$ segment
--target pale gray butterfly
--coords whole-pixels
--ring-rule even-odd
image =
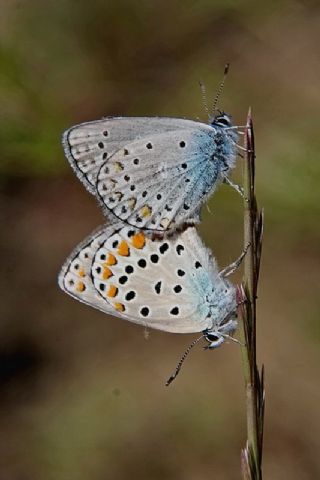
[[[59,285],[66,293],[87,304],[104,312],[141,325],[168,332],[183,333],[203,332],[203,336],[209,343],[209,348],[214,348],[220,345],[235,331],[237,324],[236,288],[225,278],[235,270],[243,256],[238,260],[220,272],[214,259],[210,252],[203,244],[195,228],[189,226],[183,233],[160,239],[156,239],[135,228],[119,223],[103,227],[91,235],[76,248],[64,265],[59,276]]]
[[[106,213],[134,227],[162,232],[176,229],[185,223],[198,223],[201,205],[216,189],[221,182],[227,183],[241,193],[241,188],[233,183],[228,176],[229,172],[235,165],[238,134],[228,114],[220,112],[210,118],[209,124],[186,119],[157,117],[111,117],[74,126],[63,134],[63,144],[65,153],[71,165],[88,190],[98,198]]]

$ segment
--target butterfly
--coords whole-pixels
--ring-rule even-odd
[[[99,120],[80,124],[72,127],[63,134],[63,147],[70,164],[87,189],[98,198],[107,216],[111,215],[113,223],[116,219],[134,227],[158,232],[175,231],[185,223],[194,224],[199,222],[201,206],[222,182],[229,184],[243,196],[243,190],[227,176],[236,163],[237,147],[244,148],[237,144],[240,127],[233,126],[230,114],[218,110],[218,115],[210,115],[206,103],[204,86],[201,85],[205,106],[209,119],[209,124],[181,118],[151,117],[109,117]],[[225,68],[224,76],[214,101],[213,112],[223,87],[229,67],[228,63]]]
[[[161,239],[157,239],[136,228],[118,223],[112,225],[104,226],[92,234],[77,247],[65,263],[59,276],[59,284],[62,290],[78,300],[104,312],[143,326],[175,333],[186,333],[203,332],[203,336],[209,343],[208,348],[214,348],[222,344],[226,338],[230,338],[237,327],[237,308],[235,287],[226,277],[236,269],[242,257],[223,270],[219,272],[216,262],[210,251],[203,244],[195,228],[191,226],[178,235],[176,234]]]

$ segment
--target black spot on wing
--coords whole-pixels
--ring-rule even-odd
[[[179,244],[176,246],[176,248],[177,254],[180,255],[181,255],[181,254],[185,249],[183,245]]]
[[[150,257],[151,262],[156,264],[156,262],[157,264],[159,260],[159,256],[156,254],[152,254]]]
[[[159,248],[160,253],[163,254],[169,249],[169,244],[166,242],[162,244]]]
[[[134,299],[136,295],[136,292],[132,290],[133,291],[130,291],[126,294],[125,299],[128,301],[130,301]]]
[[[144,259],[139,259],[137,263],[140,268],[145,268],[147,264],[146,260]]]
[[[157,294],[160,294],[161,292],[162,282],[160,281],[158,281],[155,286],[154,288]]]
[[[179,310],[178,306],[173,307],[170,311],[170,314],[175,316],[179,314]]]
[[[140,312],[143,317],[147,317],[149,315],[150,311],[150,309],[146,306],[145,306],[141,308],[140,311]]]

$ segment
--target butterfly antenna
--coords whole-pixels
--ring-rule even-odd
[[[213,116],[216,109],[217,103],[224,86],[225,81],[228,73],[230,64],[228,62],[225,66],[224,71],[223,78],[219,86],[218,90],[214,99],[213,106]]]
[[[202,104],[203,102],[204,109],[208,117],[209,120],[210,118],[210,116],[207,101],[207,97],[205,84],[201,81],[199,81],[199,85],[201,90],[202,100]]]
[[[174,372],[169,378],[166,383],[166,386],[169,386],[177,376],[178,375],[185,360],[188,355],[194,346],[203,338],[204,338],[204,335],[201,335],[201,336],[193,341],[186,350],[178,363]]]

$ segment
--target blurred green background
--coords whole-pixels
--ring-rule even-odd
[[[319,450],[320,390],[318,378],[319,352],[319,276],[320,150],[319,117],[320,97],[319,2],[308,0],[256,2],[252,1],[62,0],[2,0],[0,24],[1,161],[0,166],[1,263],[0,408],[2,439],[0,449],[0,480],[122,480],[127,478],[192,480],[240,478],[240,450],[245,441],[245,406],[240,351],[233,343],[210,353],[195,348],[176,382],[168,389],[163,386],[180,355],[194,337],[151,331],[147,341],[142,328],[108,317],[77,302],[58,290],[56,278],[61,265],[74,246],[104,220],[94,198],[87,193],[66,163],[60,141],[63,130],[79,122],[97,119],[105,115],[162,115],[205,119],[198,82],[205,81],[210,99],[215,94],[226,60],[232,65],[219,105],[243,125],[250,104],[253,110],[257,150],[257,195],[267,215],[258,310],[258,357],[266,366],[266,415],[264,461],[265,479],[320,479]],[[203,213],[202,235],[223,266],[235,258],[242,247],[242,202],[236,193],[223,185]],[[233,177],[241,183],[241,158]]]

